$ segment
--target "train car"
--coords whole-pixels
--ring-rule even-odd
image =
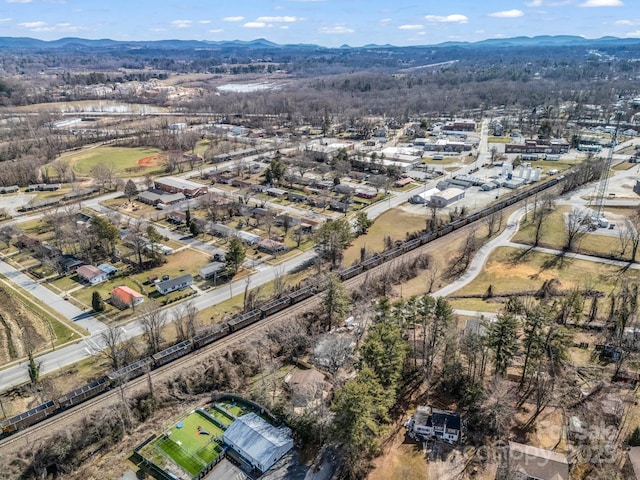
[[[467,224],[475,222],[483,216],[483,212],[476,212],[468,217],[467,220]],[[490,212],[486,212],[487,214]]]
[[[6,420],[0,423],[0,431],[4,434],[9,434],[21,429],[23,429],[35,424],[44,419],[57,410],[57,404],[53,401],[48,401],[34,408]]]
[[[383,258],[381,256],[377,255],[375,256],[370,258],[361,263],[363,270],[367,270],[381,264],[383,262]]]
[[[229,329],[233,332],[238,330],[259,320],[262,315],[262,311],[259,309],[257,309],[252,311],[232,318],[228,323]]]
[[[212,331],[200,334],[195,336],[193,340],[193,348],[196,349],[202,348],[202,347],[212,343],[228,335],[229,331],[229,327],[225,323],[220,330]]]
[[[448,225],[452,227],[453,231],[464,226],[468,223],[467,218],[462,218],[454,221],[448,224]],[[447,228],[446,226],[445,229]]]
[[[70,408],[98,395],[105,391],[109,388],[109,384],[107,376],[83,386],[68,393],[59,398],[57,402],[60,408]]]
[[[266,304],[259,307],[259,308],[262,313],[263,318],[270,315],[275,313],[285,308],[291,304],[291,298],[289,296],[274,300]]]
[[[291,299],[291,303],[294,304],[306,299],[314,295],[316,290],[316,285],[311,285],[306,287],[299,289],[289,294],[289,296]]]
[[[151,357],[147,357],[138,361],[128,365],[116,371],[112,372],[107,375],[110,381],[117,383],[124,383],[132,379],[139,377],[152,368],[153,364],[153,360]]]
[[[192,343],[191,340],[186,340],[152,355],[152,358],[155,366],[158,367],[170,362],[177,358],[181,357],[185,355],[191,351],[191,347]]]
[[[453,231],[454,228],[452,224],[449,224],[437,232],[438,236],[439,237],[448,234]]]
[[[434,240],[438,237],[437,233],[429,233],[422,235],[419,237],[421,245],[423,245],[430,242]]]
[[[416,248],[421,245],[421,239],[419,238],[415,238],[417,239],[414,239],[404,243],[401,247],[401,248],[403,252],[407,252]]]
[[[342,281],[348,280],[349,279],[357,275],[363,271],[363,267],[361,263],[357,265],[353,266],[343,270],[338,273],[340,274],[338,274]]]
[[[399,256],[403,253],[403,251],[402,247],[397,247],[390,250],[383,252],[382,257],[383,257],[383,261],[387,261],[391,259],[395,258]]]

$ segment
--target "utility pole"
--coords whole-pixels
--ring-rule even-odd
[[[595,221],[599,227],[600,221],[603,215],[604,205],[606,192],[608,185],[609,174],[612,166],[612,158],[617,141],[617,137],[622,115],[624,112],[620,111],[616,111],[616,124],[611,143],[610,149],[608,154],[602,171],[595,198],[595,204],[594,204],[596,215]]]

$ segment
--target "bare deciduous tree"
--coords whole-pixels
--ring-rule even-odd
[[[575,207],[566,217],[565,227],[566,225],[566,239],[564,247],[564,250],[571,251],[579,240],[587,233],[587,226],[584,224],[588,221],[586,213]]]
[[[111,367],[113,370],[117,370],[121,367],[122,348],[122,330],[118,327],[112,326],[101,332],[100,337],[104,347],[103,353],[111,363]]]
[[[142,312],[140,318],[140,323],[143,331],[143,335],[147,343],[149,351],[153,354],[158,352],[160,349],[160,345],[162,342],[162,330],[166,322],[166,312],[160,309],[160,307],[156,302],[150,301],[141,307]]]
[[[184,341],[188,339],[193,339],[196,333],[197,329],[198,311],[193,300],[189,301],[176,307],[173,312],[172,317],[176,330],[178,341]]]

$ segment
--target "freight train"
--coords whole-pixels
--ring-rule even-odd
[[[285,296],[267,303],[252,311],[235,316],[217,330],[199,334],[192,339],[181,342],[157,353],[112,372],[102,378],[70,392],[56,400],[49,400],[28,411],[0,422],[0,438],[33,425],[53,415],[82,403],[108,390],[138,377],[151,370],[158,368],[221,339],[239,330],[281,311],[318,293],[323,287],[319,284],[313,284],[294,291]],[[510,197],[464,218],[458,219],[444,226],[437,231],[423,234],[396,247],[374,256],[356,265],[339,271],[338,276],[343,281],[353,278],[363,272],[382,264],[478,220],[512,205],[524,199],[556,185],[563,180],[561,176]]]

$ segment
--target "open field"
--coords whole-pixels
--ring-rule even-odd
[[[603,229],[588,233],[576,241],[574,251],[581,253],[608,257],[612,256],[624,260],[630,260],[630,249],[621,257],[621,251],[619,238],[617,234],[611,235],[598,234],[599,231],[606,231]],[[571,207],[557,207],[547,218],[543,227],[539,246],[553,249],[562,250],[566,243],[567,235],[565,220],[565,215],[571,211]],[[513,242],[529,245],[534,245],[535,229],[534,224],[522,222],[519,230],[513,238]],[[619,208],[606,209],[604,211],[606,217],[610,219],[619,218],[632,211]]]
[[[458,291],[453,295],[485,295],[491,285],[493,296],[505,294],[530,294],[540,289],[545,281],[554,279],[558,281],[560,290],[569,290],[575,287],[590,288],[609,294],[623,277],[635,283],[640,277],[640,272],[633,270],[622,272],[620,268],[589,261],[561,258],[556,256],[535,252],[529,252],[523,257],[524,250],[505,247],[496,249],[488,259],[484,269],[470,284]],[[500,305],[489,299],[473,298],[471,299],[452,299],[451,303],[454,308],[468,309],[480,311],[496,311]]]
[[[122,177],[131,176],[140,176],[148,173],[153,174],[161,173],[162,155],[159,150],[150,148],[140,148],[110,147],[105,146],[83,150],[67,156],[65,158],[77,173],[85,175],[90,175],[94,167],[100,164],[113,166],[114,173]]]
[[[400,240],[405,241],[407,233],[418,231],[424,229],[426,224],[426,208],[424,217],[409,213],[401,209],[396,208],[386,212],[375,220],[374,224],[370,228],[367,234],[356,238],[349,247],[344,251],[343,265],[350,265],[360,258],[360,251],[363,246],[369,251],[374,251],[381,252],[384,248],[384,238],[389,235],[394,240]]]

